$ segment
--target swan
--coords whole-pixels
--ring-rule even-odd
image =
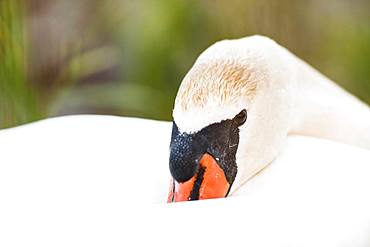
[[[235,181],[230,186],[229,198],[167,204],[169,180],[174,178],[168,165],[173,149],[174,123],[140,119],[109,116],[81,115],[52,118],[26,125],[0,131],[0,246],[86,246],[159,245],[173,243],[179,246],[199,245],[302,246],[368,246],[370,242],[370,200],[368,196],[370,188],[370,154],[367,148],[366,135],[367,107],[331,83],[324,87],[327,80],[291,55],[286,55],[292,59],[279,59],[281,64],[290,62],[288,68],[303,67],[323,80],[322,87],[329,89],[318,96],[312,88],[311,103],[301,102],[300,109],[305,109],[305,114],[290,112],[290,119],[295,129],[284,136],[281,145],[273,145],[276,151],[263,147],[258,153],[268,150],[272,151],[270,166],[259,160],[261,171],[255,174],[241,162],[243,154],[237,151],[235,161],[238,167]],[[186,112],[182,122],[177,114],[177,98],[173,117],[178,128],[189,128],[188,135],[197,134],[197,129],[230,118],[234,118],[245,109],[237,109],[226,117],[227,107],[216,106],[220,114],[219,119],[209,110],[191,116],[195,122],[187,124]],[[245,120],[239,116],[235,119],[241,124],[238,150],[249,142],[245,138],[247,128],[254,129],[259,125],[277,129],[275,123],[258,123],[254,104],[246,109],[247,115]],[[320,126],[330,126],[326,132],[323,128],[311,130],[306,118],[314,101],[318,105]],[[323,119],[331,108],[335,110],[331,119],[339,120],[329,124]],[[260,45],[278,46],[271,41],[261,37],[252,37],[261,40]],[[325,96],[335,99],[338,95],[337,105],[329,101],[325,112]],[[277,118],[277,113],[264,104],[260,107]],[[290,108],[295,109],[303,96],[297,96]],[[215,165],[212,159],[217,160],[210,152],[210,165]],[[303,89],[303,85],[294,87],[297,93]],[[270,56],[260,49],[261,58]],[[255,97],[261,97],[257,87]],[[345,133],[348,125],[354,126]],[[262,78],[269,78],[267,71]],[[250,126],[254,117],[255,127]],[[265,141],[270,147],[274,143]],[[267,83],[266,88],[274,86]],[[258,119],[267,118],[261,115]]]
[[[252,36],[247,38],[220,41],[205,50],[198,58],[183,80],[178,91],[173,112],[173,127],[171,140],[170,169],[173,180],[170,187],[168,202],[226,197],[229,194],[236,194],[244,184],[273,161],[279,155],[288,135],[295,134],[317,137],[346,143],[370,149],[370,111],[369,107],[342,89],[333,82],[269,38],[261,36]]]

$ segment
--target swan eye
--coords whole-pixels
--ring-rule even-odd
[[[247,118],[247,112],[244,108],[240,113],[235,116],[233,120],[236,126],[237,125],[238,127],[242,125],[246,122]]]

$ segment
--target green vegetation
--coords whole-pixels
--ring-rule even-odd
[[[215,0],[198,1],[194,0],[146,0],[140,1],[90,0],[67,1],[63,0],[0,0],[0,129],[51,116],[82,113],[111,114],[169,120],[178,85],[197,57],[203,50],[218,40],[241,37],[258,33],[269,36],[283,45],[366,102],[370,103],[370,2],[337,0],[322,1],[268,0],[231,0],[227,1]]]
[[[0,127],[6,127],[31,121],[42,117],[44,115],[39,111],[33,90],[27,82],[26,53],[25,33],[23,19],[23,8],[19,1],[9,0],[0,1],[0,88]]]

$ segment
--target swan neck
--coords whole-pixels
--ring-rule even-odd
[[[294,95],[293,120],[290,134],[299,134],[329,139],[370,149],[370,111],[369,107],[358,99],[341,88],[336,84],[302,61],[297,61],[297,66],[296,91]]]

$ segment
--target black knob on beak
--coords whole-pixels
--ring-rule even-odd
[[[203,150],[199,144],[194,140],[193,136],[185,133],[179,133],[178,127],[173,122],[172,138],[170,146],[170,161],[169,159],[170,172],[173,178],[178,182],[184,182],[188,180],[194,176],[198,172],[199,166],[199,160],[203,152]]]

